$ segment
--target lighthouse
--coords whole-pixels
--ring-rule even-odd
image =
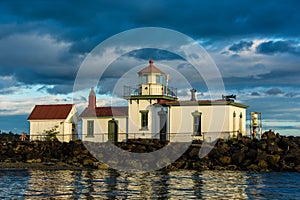
[[[149,65],[144,68],[138,72],[138,83],[137,87],[133,87],[127,86],[124,87],[124,98],[128,100],[128,107],[129,129],[129,133],[134,133],[136,137],[143,138],[143,137],[147,138],[152,137],[152,133],[159,133],[163,134],[167,131],[166,124],[168,109],[167,107],[161,107],[158,114],[157,109],[157,103],[164,101],[170,101],[177,100],[177,90],[174,88],[168,87],[167,82],[167,75],[157,67],[154,64],[154,62],[151,58],[149,61]],[[154,120],[158,117],[164,119],[157,122]]]

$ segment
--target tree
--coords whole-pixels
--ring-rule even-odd
[[[53,141],[57,140],[57,139],[56,135],[59,134],[59,131],[55,130],[59,127],[57,125],[52,128],[53,129],[48,130],[44,130],[44,134],[46,135],[46,141]]]

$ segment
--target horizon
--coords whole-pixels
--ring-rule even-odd
[[[108,1],[93,1],[88,4],[73,1],[72,6],[66,1],[55,2],[47,1],[40,2],[32,1],[8,1],[0,3],[0,52],[0,130],[7,132],[20,133],[24,132],[29,133],[29,124],[26,119],[36,104],[60,104],[80,102],[80,109],[87,105],[87,99],[88,93],[84,90],[74,98],[73,88],[77,73],[85,58],[97,45],[109,38],[121,32],[140,27],[162,27],[180,32],[196,40],[208,53],[217,66],[222,76],[225,88],[226,95],[237,95],[236,101],[250,106],[247,110],[247,122],[249,121],[249,112],[262,112],[263,120],[263,132],[270,129],[283,135],[289,135],[300,136],[300,116],[299,112],[300,92],[300,28],[298,24],[300,17],[300,2],[246,1],[213,2],[201,1],[167,2],[155,2],[146,0],[142,2],[137,1],[112,3]],[[130,72],[134,75],[135,70],[147,66],[149,58],[153,58],[158,68],[176,70],[186,77],[190,77],[190,83],[192,87],[197,89],[197,99],[209,99],[209,92],[205,84],[181,58],[169,52],[157,49],[145,49],[133,51],[125,55],[116,48],[111,54],[121,54],[120,58],[112,63],[100,81],[97,90],[98,105],[104,106],[113,103],[124,105],[124,101],[118,99],[113,101],[112,97],[120,91],[116,91],[117,79]],[[179,99],[190,98],[189,89],[171,74],[170,85],[178,86]],[[127,80],[131,83],[138,80]],[[247,134],[250,128],[247,123]]]

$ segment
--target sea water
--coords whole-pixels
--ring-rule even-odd
[[[48,170],[9,169],[0,169],[0,199],[274,199],[300,199],[300,173],[278,172],[262,173],[258,173],[238,171],[200,171],[184,170],[168,172],[163,171],[159,171],[144,173],[131,173],[109,170]]]

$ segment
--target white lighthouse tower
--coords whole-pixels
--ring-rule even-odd
[[[159,138],[164,139],[166,133],[168,128],[166,127],[167,121],[168,107],[161,107],[158,112],[156,105],[157,103],[165,100],[170,101],[177,99],[177,92],[175,88],[171,88],[167,86],[166,74],[159,69],[154,65],[154,61],[151,59],[148,66],[138,72],[138,83],[137,87],[133,87],[127,86],[124,87],[124,98],[129,101],[128,108],[128,119],[129,117],[128,132],[130,133],[129,138]],[[159,119],[156,122],[157,117]],[[159,134],[161,135],[154,135]]]

